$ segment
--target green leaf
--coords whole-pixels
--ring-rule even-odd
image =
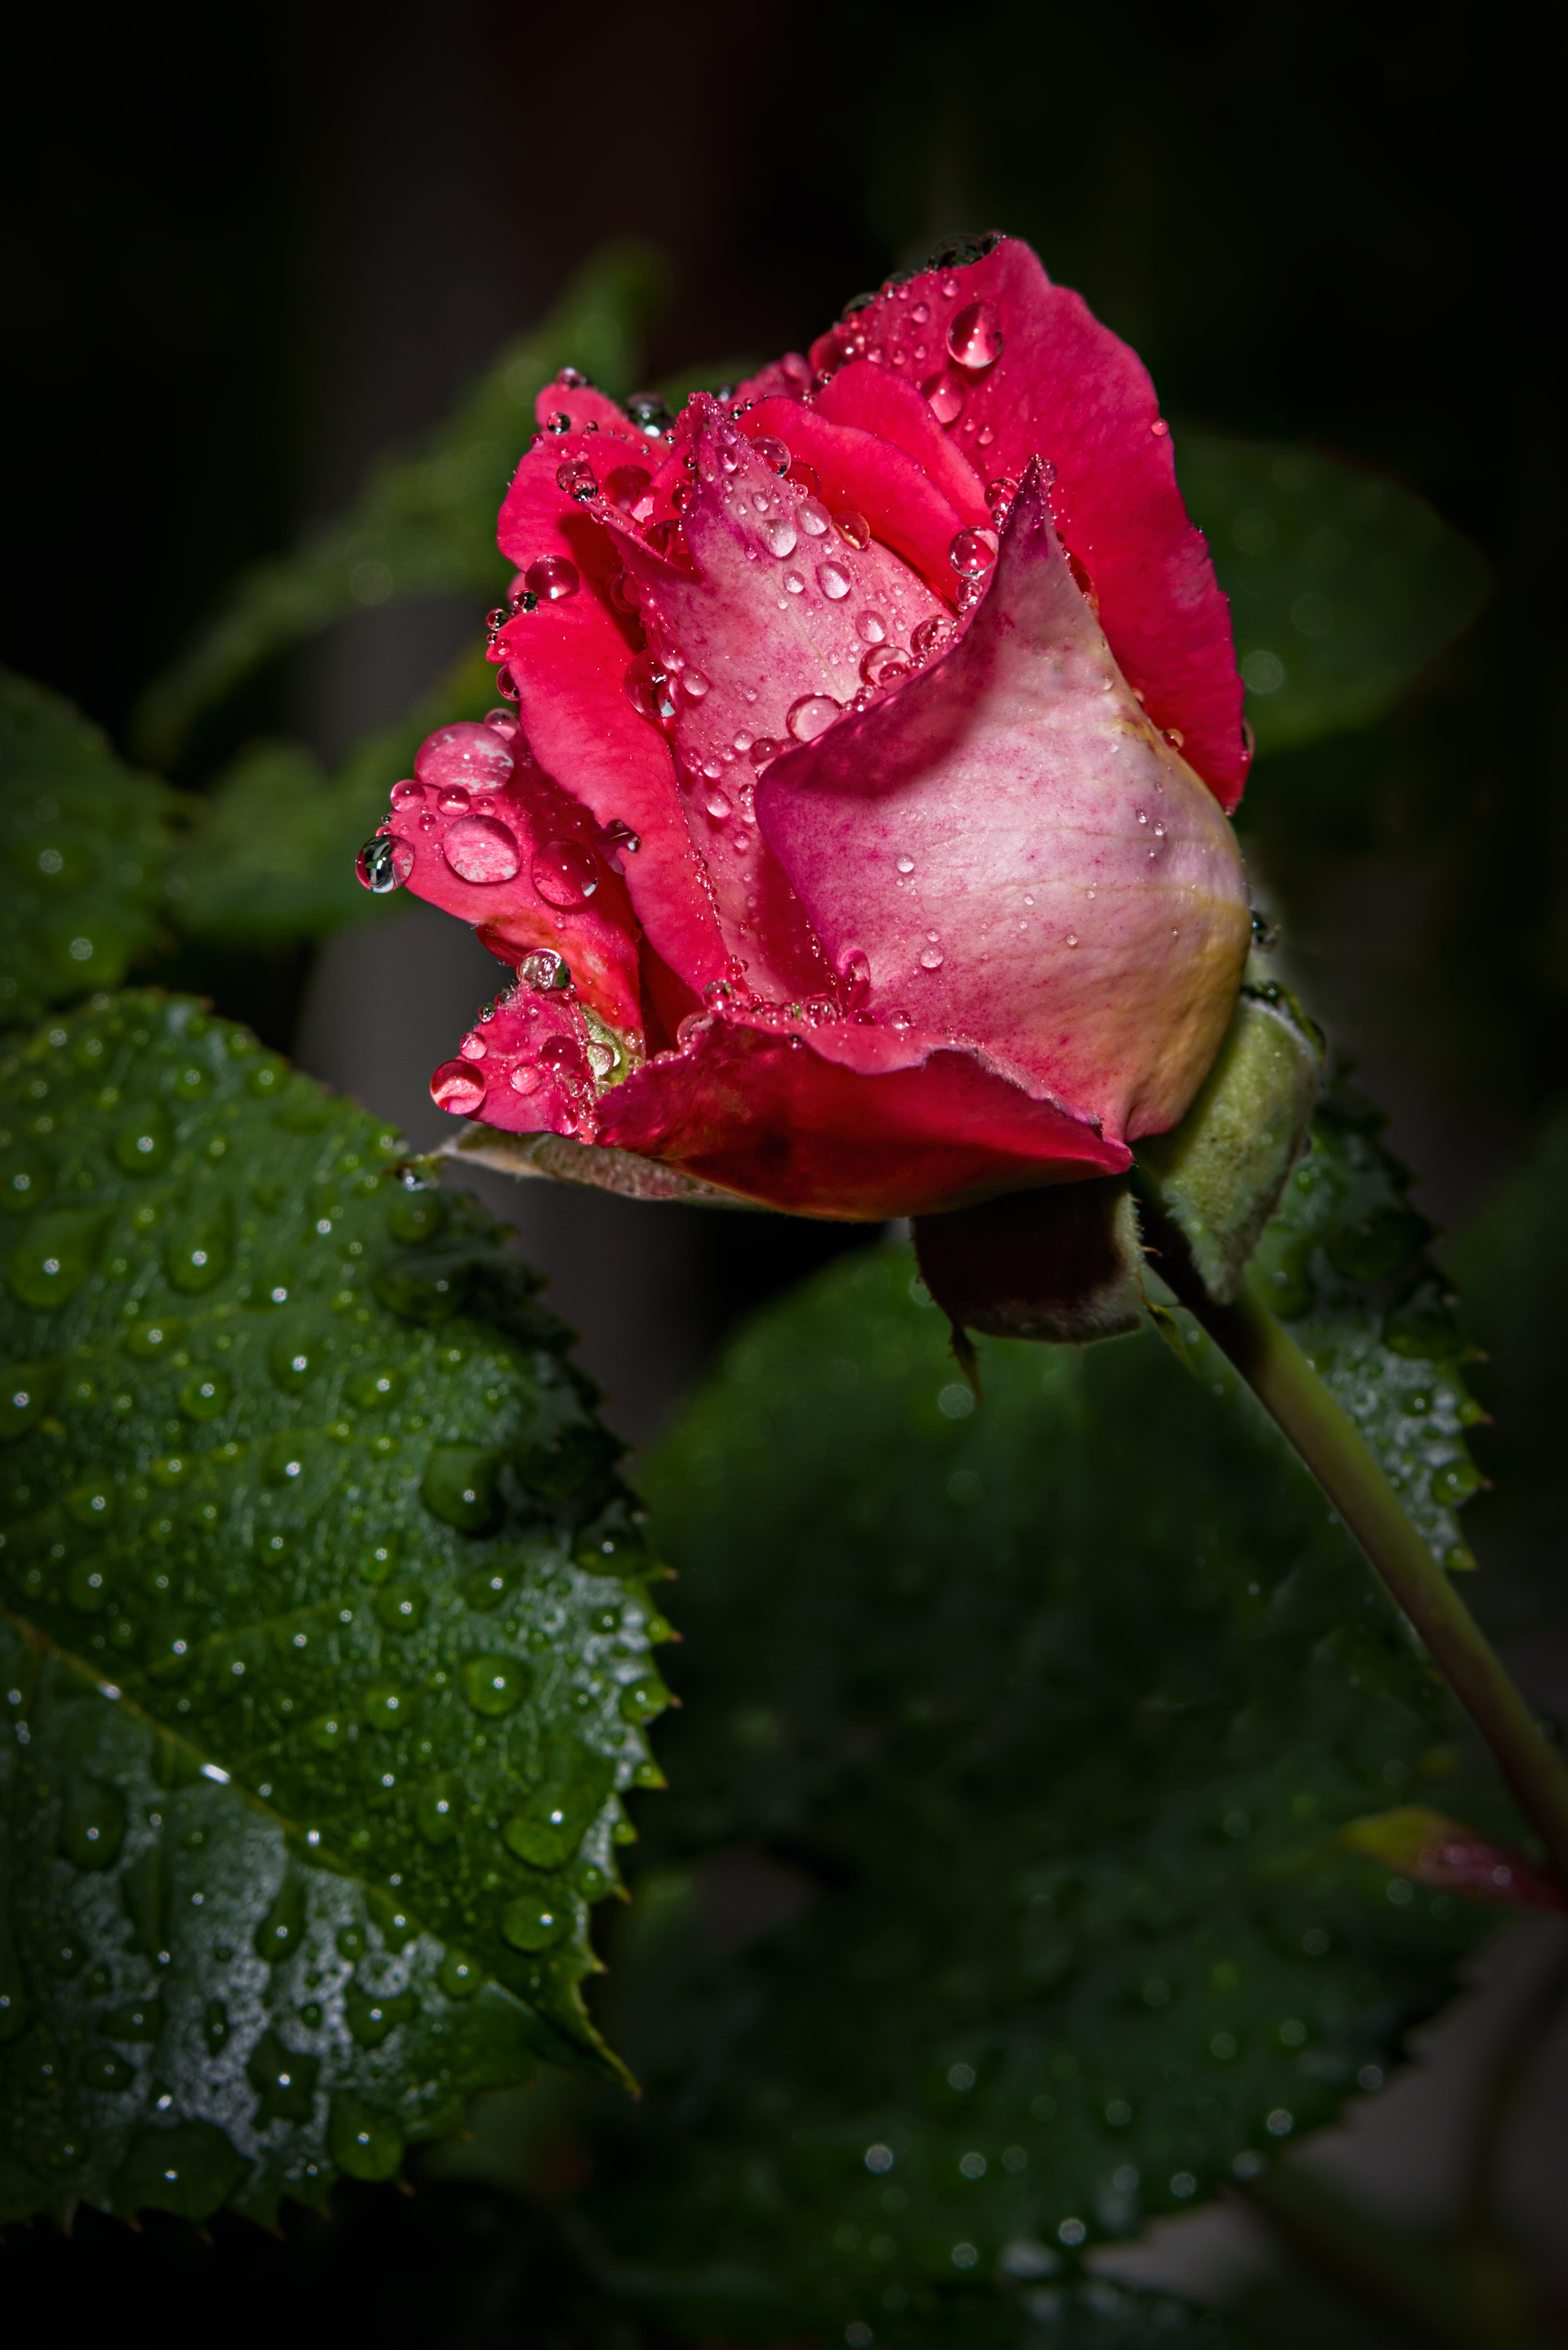
[[[150,688],[140,707],[135,733],[151,757],[166,762],[175,754],[197,717],[265,659],[349,614],[402,599],[470,592],[493,602],[507,576],[495,545],[496,515],[517,461],[533,431],[535,395],[565,365],[573,363],[613,392],[628,389],[645,320],[662,296],[666,274],[659,256],[644,244],[608,247],[584,268],[543,325],[512,341],[417,455],[384,459],[373,471],[354,507],[293,553],[271,558],[243,574],[218,614],[181,660]]]
[[[1257,1294],[1287,1326],[1374,1451],[1409,1516],[1440,1563],[1458,1569],[1476,1564],[1460,1533],[1456,1513],[1484,1482],[1469,1453],[1465,1430],[1485,1416],[1468,1390],[1461,1367],[1476,1355],[1458,1318],[1453,1287],[1429,1253],[1436,1228],[1409,1202],[1410,1173],[1377,1138],[1386,1119],[1343,1080],[1326,1094],[1314,1118],[1309,1147],[1288,1183],[1253,1262]]]
[[[122,766],[101,734],[59,697],[9,672],[0,671],[0,863],[5,870],[5,920],[0,941],[0,1024],[29,1025],[49,1007],[119,983],[132,958],[151,944],[176,797],[165,785]]]
[[[1183,434],[1178,443],[1179,472],[1189,511],[1207,536],[1220,584],[1229,596],[1251,719],[1261,752],[1277,751],[1369,723],[1393,706],[1449,639],[1474,619],[1489,591],[1489,573],[1480,554],[1417,496],[1391,481],[1303,448]]]
[[[188,1002],[132,993],[79,1015],[0,1065],[0,1148],[28,1155],[42,1204],[6,1224],[0,1337],[15,1441],[0,1451],[0,1648],[6,2003],[0,2011],[5,2217],[88,2200],[128,2212],[150,2201],[202,2217],[223,2203],[270,2220],[281,2193],[318,2200],[332,2175],[389,2176],[406,2141],[454,2126],[463,2090],[525,2077],[536,2054],[623,2078],[582,2008],[589,1906],[613,1889],[619,1787],[656,1777],[641,1727],[664,1696],[649,1654],[651,1564],[587,1382],[564,1357],[569,1336],[475,1203],[400,1171],[397,1138]]]
[[[481,718],[495,699],[494,673],[476,649],[409,717],[366,738],[348,754],[337,775],[328,777],[313,754],[298,743],[264,743],[249,748],[202,799],[194,803],[191,828],[172,863],[167,888],[180,927],[192,937],[265,949],[330,932],[388,910],[399,900],[376,896],[360,886],[354,868],[357,852],[385,818],[390,785],[411,771],[418,744],[439,724],[459,718]]]
[[[610,1986],[617,2033],[649,2090],[639,2113],[599,2112],[595,2173],[624,2183],[587,2199],[587,2218],[649,2302],[692,2331],[926,2341],[918,2316],[965,2341],[1012,2338],[990,2308],[1071,2276],[1082,2251],[1250,2175],[1396,2062],[1402,2030],[1441,2002],[1485,1919],[1408,1886],[1338,1842],[1342,1825],[1453,1770],[1453,1711],[1320,1494],[1210,1347],[1195,1381],[1151,1335],[1085,1349],[983,1344],[984,1403],[976,1409],[903,1252],[849,1260],[752,1328],[649,1471],[659,1534],[682,1576],[681,1713],[664,1743],[670,1781]],[[1471,1819],[1490,1798],[1470,1786],[1441,1797]]]

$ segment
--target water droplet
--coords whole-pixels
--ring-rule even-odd
[[[829,600],[839,601],[850,595],[852,585],[850,577],[837,564],[826,562],[817,567],[816,576],[817,583],[823,593]]]
[[[291,1870],[286,1872],[265,1914],[255,1931],[254,1945],[257,1955],[269,1964],[286,1958],[304,1938],[308,1916],[305,1880]]]
[[[524,1893],[509,1902],[502,1915],[502,1931],[506,1940],[515,1949],[530,1952],[546,1950],[569,1931],[573,1921],[569,1904],[553,1898]]]
[[[405,885],[413,868],[416,855],[410,843],[379,832],[365,842],[356,858],[356,872],[362,886],[377,894],[385,894]]]
[[[1078,943],[1077,935],[1074,932],[1067,932],[1065,939],[1065,943],[1070,948],[1075,948]]]
[[[956,534],[949,547],[949,558],[954,569],[964,578],[972,579],[981,577],[994,564],[999,544],[997,533],[985,529],[967,529]]]
[[[460,818],[447,830],[441,845],[446,863],[460,879],[475,886],[496,885],[514,879],[521,862],[517,841],[508,827],[492,816],[473,816]]]
[[[949,641],[956,632],[955,623],[947,614],[937,614],[929,618],[916,628],[911,638],[911,650],[923,660],[927,659]]]
[[[670,676],[651,654],[645,652],[631,662],[625,672],[623,689],[639,714],[655,723],[662,723],[674,716],[677,707]]]
[[[909,875],[915,870],[915,860],[907,854],[900,854],[895,859],[896,868],[901,875]]]
[[[486,1041],[477,1031],[471,1031],[461,1040],[459,1053],[462,1058],[470,1060],[482,1060],[487,1056],[488,1047]]]
[[[947,330],[946,342],[949,354],[957,364],[974,373],[993,366],[1002,354],[1004,345],[998,311],[990,301],[981,300],[966,306],[952,317]]]
[[[798,533],[793,521],[784,516],[769,516],[760,524],[760,534],[764,544],[774,556],[782,559],[793,553],[798,542]]]
[[[788,473],[792,461],[792,453],[785,443],[775,436],[762,434],[753,439],[751,445],[754,453],[769,465],[776,474],[783,475]]]
[[[941,967],[944,960],[943,952],[940,946],[932,944],[923,949],[919,959],[921,967],[926,970],[934,972]]]
[[[888,625],[882,615],[874,610],[867,609],[858,614],[856,623],[857,632],[862,641],[870,646],[879,646],[887,642],[888,636]]]
[[[327,2150],[333,2163],[350,2177],[375,2182],[393,2177],[401,2163],[404,2140],[392,2116],[350,2093],[342,2091],[332,2098],[327,2130]]]
[[[439,729],[422,743],[415,759],[415,775],[421,785],[435,789],[446,785],[459,785],[472,791],[492,792],[502,788],[511,777],[515,764],[514,754],[490,720],[483,723],[459,722]],[[393,806],[403,805],[398,795],[408,787],[400,785],[393,789]],[[514,714],[504,713],[514,733],[517,726]]]
[[[539,558],[528,567],[524,576],[524,588],[541,602],[552,602],[570,598],[577,593],[580,584],[579,573],[576,566],[563,556],[553,555]]]
[[[556,469],[556,480],[558,488],[580,503],[586,503],[597,495],[598,488],[597,478],[587,459],[581,457],[564,461]]]
[[[681,691],[693,702],[701,702],[711,690],[711,681],[705,674],[695,669],[689,668],[681,672],[680,682]]]
[[[815,694],[801,698],[790,708],[786,722],[791,734],[800,743],[810,742],[825,732],[840,714],[840,704],[826,695]]]
[[[150,2127],[135,2141],[114,2179],[113,2196],[116,2208],[129,2212],[150,2208],[168,2210],[190,2221],[204,2222],[237,2190],[251,2168],[220,2130],[207,2121],[192,2120],[170,2127]]]
[[[494,708],[485,712],[483,724],[510,743],[518,733],[518,719],[515,712],[504,708]]]
[[[430,1095],[438,1107],[454,1116],[472,1117],[483,1104],[487,1088],[485,1076],[469,1061],[455,1059],[439,1066],[430,1079]]]
[[[441,1990],[450,2000],[462,2001],[472,1996],[485,1981],[484,1971],[473,1961],[460,1952],[448,1950],[437,1971],[437,1980]]]
[[[560,839],[546,842],[535,855],[530,870],[534,887],[547,904],[565,911],[585,904],[598,888],[599,868],[593,852],[570,841]]]
[[[524,956],[517,966],[518,978],[534,990],[544,993],[564,990],[570,985],[570,972],[565,959],[553,949],[535,950]]]
[[[125,1799],[117,1787],[81,1778],[67,1786],[61,1811],[59,1839],[61,1852],[79,1868],[98,1872],[113,1867],[123,1844],[127,1822]]]
[[[944,425],[951,424],[962,414],[966,395],[961,380],[948,369],[944,369],[927,379],[921,385],[921,391],[938,421]]]
[[[850,510],[834,515],[834,527],[846,544],[860,552],[866,551],[870,545],[871,536],[869,525],[862,515]]]
[[[732,803],[727,794],[721,788],[714,786],[703,795],[704,802],[708,814],[718,821],[726,818],[732,813]]]
[[[911,674],[910,663],[896,646],[885,645],[874,649],[865,656],[860,665],[860,675],[868,685],[879,689],[887,687]]]
[[[418,783],[410,779],[405,779],[392,785],[389,797],[393,809],[421,806],[423,803],[423,789]]]
[[[468,1658],[461,1667],[460,1680],[464,1699],[475,1712],[487,1719],[502,1719],[514,1712],[527,1695],[531,1676],[524,1663],[500,1654],[487,1654]]]
[[[497,1484],[503,1455],[490,1449],[455,1443],[434,1446],[421,1488],[421,1499],[434,1517],[463,1533],[476,1534],[489,1530],[499,1512]]]
[[[784,585],[787,592],[791,595],[799,595],[805,592],[805,579],[798,572],[791,571],[784,575]]]
[[[841,981],[846,1009],[851,1011],[857,1008],[868,993],[871,983],[871,974],[868,958],[863,951],[855,948],[847,953],[841,967]]]

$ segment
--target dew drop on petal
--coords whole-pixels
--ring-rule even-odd
[[[566,988],[570,983],[570,973],[563,956],[550,948],[535,951],[524,956],[517,966],[518,977],[527,985],[539,992],[546,993]]]
[[[628,698],[640,715],[657,724],[673,716],[677,706],[668,674],[652,655],[646,652],[633,659],[625,672],[623,687]]]
[[[966,529],[955,535],[949,547],[949,558],[954,569],[964,578],[973,579],[981,577],[994,564],[999,542],[995,532],[982,529]]]
[[[585,903],[596,892],[599,879],[597,863],[591,852],[573,842],[558,839],[547,842],[535,854],[530,869],[534,887],[545,902],[560,910],[572,910]]]
[[[816,574],[817,582],[823,593],[829,600],[837,601],[846,598],[851,592],[852,583],[847,574],[835,563],[827,562],[819,566]]]
[[[491,791],[502,788],[512,776],[515,763],[513,750],[490,723],[458,722],[438,730],[421,743],[416,755],[414,771],[420,784],[427,788],[457,784],[470,790]],[[507,715],[515,733],[516,721],[509,712]]]
[[[704,794],[704,802],[708,814],[716,820],[723,820],[732,813],[732,803],[726,792],[715,785]]]
[[[385,894],[405,885],[414,866],[415,853],[411,844],[387,834],[377,834],[365,843],[356,858],[356,871],[361,885],[375,894]]]
[[[490,816],[470,816],[458,818],[448,830],[441,846],[449,867],[461,879],[477,885],[499,884],[515,878],[522,860],[515,837],[506,827]]]
[[[863,642],[872,646],[878,646],[887,641],[888,632],[886,621],[878,612],[867,609],[858,615],[856,622],[857,631]]]
[[[926,380],[921,386],[922,393],[939,422],[945,425],[954,422],[962,413],[966,396],[962,384],[950,369],[944,369]]]
[[[929,321],[930,315],[929,305],[922,301],[913,305],[909,314],[912,322],[917,325],[924,325]]]
[[[581,580],[576,567],[565,557],[552,555],[540,558],[529,566],[524,576],[525,588],[542,602],[551,602],[564,599],[577,593]]]
[[[816,497],[809,495],[801,500],[796,509],[796,516],[802,529],[810,536],[819,537],[826,534],[830,526],[830,517],[827,510]]]
[[[1004,347],[998,312],[992,304],[981,299],[967,306],[956,313],[949,324],[946,339],[949,354],[956,363],[973,372],[985,369],[995,364]]]
[[[636,512],[649,492],[652,475],[646,468],[633,464],[617,466],[607,476],[603,484],[603,494],[607,501],[622,513],[636,519],[645,519]]]
[[[868,958],[863,951],[855,948],[846,955],[840,973],[846,1008],[850,1011],[857,1009],[867,994],[872,981]]]
[[[459,1046],[460,1055],[465,1059],[472,1061],[482,1060],[487,1056],[488,1047],[486,1041],[476,1030],[465,1035]]]
[[[797,742],[805,743],[814,740],[826,730],[840,714],[840,706],[832,697],[817,694],[802,697],[791,707],[786,721],[790,733]]]
[[[541,1074],[538,1068],[531,1064],[520,1062],[514,1066],[509,1073],[508,1083],[512,1089],[522,1096],[536,1091],[541,1080]]]
[[[895,860],[897,871],[907,876],[915,870],[915,860],[906,853],[898,855]]]
[[[1066,934],[1065,942],[1069,948],[1076,947],[1078,941],[1076,933],[1071,931]]]
[[[793,553],[798,542],[798,534],[794,523],[785,516],[773,516],[763,520],[760,526],[760,534],[770,553],[781,559]]]
[[[711,681],[698,670],[689,668],[682,672],[680,679],[681,691],[693,702],[698,702],[704,698],[711,689]]]
[[[805,583],[801,574],[792,570],[784,575],[784,585],[787,592],[792,595],[799,595],[805,592]]]
[[[793,460],[792,453],[785,443],[775,436],[763,434],[756,437],[751,443],[753,452],[779,475],[787,473]]]
[[[928,945],[920,953],[919,962],[923,970],[934,972],[941,967],[944,960],[941,949],[937,945]]]
[[[565,460],[557,468],[556,478],[558,488],[580,502],[587,502],[597,494],[598,482],[591,466],[585,458]]]
[[[946,643],[955,634],[955,624],[946,614],[938,614],[930,617],[917,627],[911,637],[911,649],[922,659],[928,658]]]
[[[421,806],[423,801],[423,789],[418,783],[406,778],[394,784],[389,794],[390,803],[394,809]]]
[[[821,479],[815,468],[797,458],[791,463],[786,479],[803,490],[810,499],[820,499]]]
[[[472,1116],[483,1102],[486,1091],[485,1076],[469,1061],[457,1059],[442,1064],[433,1074],[430,1082],[431,1097],[439,1107],[455,1116]]]
[[[471,810],[472,803],[469,793],[460,785],[446,785],[438,792],[437,807],[443,813],[451,815],[465,815]]]
[[[858,551],[864,551],[869,546],[871,536],[869,526],[864,516],[852,510],[834,515],[834,525],[841,537]]]
[[[876,688],[882,688],[892,684],[911,673],[909,660],[896,646],[887,644],[873,649],[864,657],[860,665],[860,675],[867,684]]]

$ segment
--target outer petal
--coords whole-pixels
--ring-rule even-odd
[[[662,1160],[764,1203],[795,1212],[849,1221],[874,1221],[965,1205],[1002,1191],[1121,1170],[1131,1155],[1049,1103],[1034,1100],[960,1049],[929,1050],[915,1066],[867,1077],[822,1058],[809,1039],[716,1018],[704,1022],[681,1053],[654,1061],[602,1098],[598,1140]]]
[[[603,430],[644,442],[649,450],[659,445],[639,432],[618,403],[588,383],[558,377],[541,389],[535,399],[535,421],[540,427],[549,429],[561,415],[568,418],[568,429],[576,432]]]
[[[565,957],[581,996],[618,1032],[640,1038],[643,1025],[639,989],[639,934],[624,881],[606,860],[587,810],[552,782],[526,754],[520,737],[510,745],[515,764],[502,790],[472,795],[427,787],[417,800],[407,785],[400,785],[388,828],[414,850],[414,864],[408,884],[414,893],[477,927],[490,951],[515,966],[533,949],[551,949]],[[535,856],[563,842],[576,854],[587,896],[564,909],[541,893],[533,878]],[[546,861],[540,868],[557,896],[566,894]],[[509,862],[514,868],[506,878],[480,879],[487,869],[501,877]]]
[[[609,583],[622,564],[613,536],[557,486],[556,468],[569,458],[586,456],[605,477],[618,463],[649,463],[649,448],[628,426],[626,435],[565,435],[535,448],[523,459],[501,515],[502,549],[524,568],[543,555],[563,555],[577,567],[582,585],[576,594],[514,617],[501,640],[529,745],[539,764],[586,806],[601,827],[619,820],[639,837],[641,847],[626,867],[628,887],[639,918],[659,956],[695,991],[724,974],[727,959],[701,870],[681,816],[669,748],[659,733],[639,717],[625,696],[626,671],[638,648],[636,624],[610,602]]]
[[[954,535],[965,525],[966,516],[905,449],[868,430],[826,421],[815,409],[792,401],[769,399],[741,418],[742,430],[751,438],[774,434],[817,472],[826,503],[832,510],[855,510],[864,516],[877,540],[904,558],[950,606],[957,582],[948,554]],[[990,520],[981,500],[981,519]]]
[[[868,1011],[885,1023],[897,1006],[920,1030],[971,1043],[1035,1093],[1047,1093],[1116,1139],[1162,1130],[1181,1116],[1208,1067],[1232,1010],[1251,927],[1245,879],[1232,833],[1211,796],[1139,711],[1065,562],[1035,468],[1016,499],[989,592],[954,648],[929,670],[772,765],[758,788],[758,821],[830,956],[841,968],[856,951],[869,960]]]
[[[470,1091],[453,1104],[452,1112],[514,1133],[556,1132],[587,1141],[593,1138],[596,1087],[588,1056],[595,1044],[579,1003],[569,994],[539,992],[524,984],[514,991],[462,1042],[463,1066],[472,1086],[483,1087],[483,1102],[476,1105]]]
[[[983,371],[960,370],[966,403],[950,432],[992,474],[1018,478],[1030,457],[1039,453],[1056,467],[1054,508],[1064,540],[1090,573],[1110,648],[1157,726],[1181,733],[1186,755],[1229,812],[1240,797],[1249,764],[1241,735],[1241,690],[1231,645],[1229,614],[1201,536],[1188,519],[1176,480],[1171,445],[1148,375],[1134,353],[1094,317],[1078,294],[1053,286],[1028,245],[1004,238],[987,257],[954,270],[926,273],[891,290],[813,346],[818,368],[829,371],[877,348],[888,369],[917,384],[947,360],[946,337],[952,320],[978,300],[993,305],[1005,341],[1000,360]],[[930,316],[916,328],[913,314],[923,307]]]
[[[779,480],[736,428],[711,404],[692,443],[698,467],[681,518],[685,541],[701,576],[686,577],[626,534],[621,541],[628,569],[637,582],[650,643],[665,652],[678,678],[674,727],[682,804],[708,869],[724,936],[754,993],[781,1003],[833,991],[834,980],[808,925],[752,824],[753,751],[792,740],[791,712],[813,698],[842,709],[862,690],[861,662],[879,641],[907,647],[916,626],[942,609],[918,577],[877,545],[857,552],[830,527],[826,508]]]

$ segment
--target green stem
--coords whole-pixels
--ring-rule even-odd
[[[1262,1304],[1248,1292],[1235,1305],[1220,1305],[1182,1284],[1182,1301],[1233,1365],[1288,1438],[1366,1552],[1490,1747],[1506,1779],[1546,1846],[1560,1881],[1568,1891],[1568,1772],[1455,1586],[1410,1522],[1367,1444],[1297,1346]]]

